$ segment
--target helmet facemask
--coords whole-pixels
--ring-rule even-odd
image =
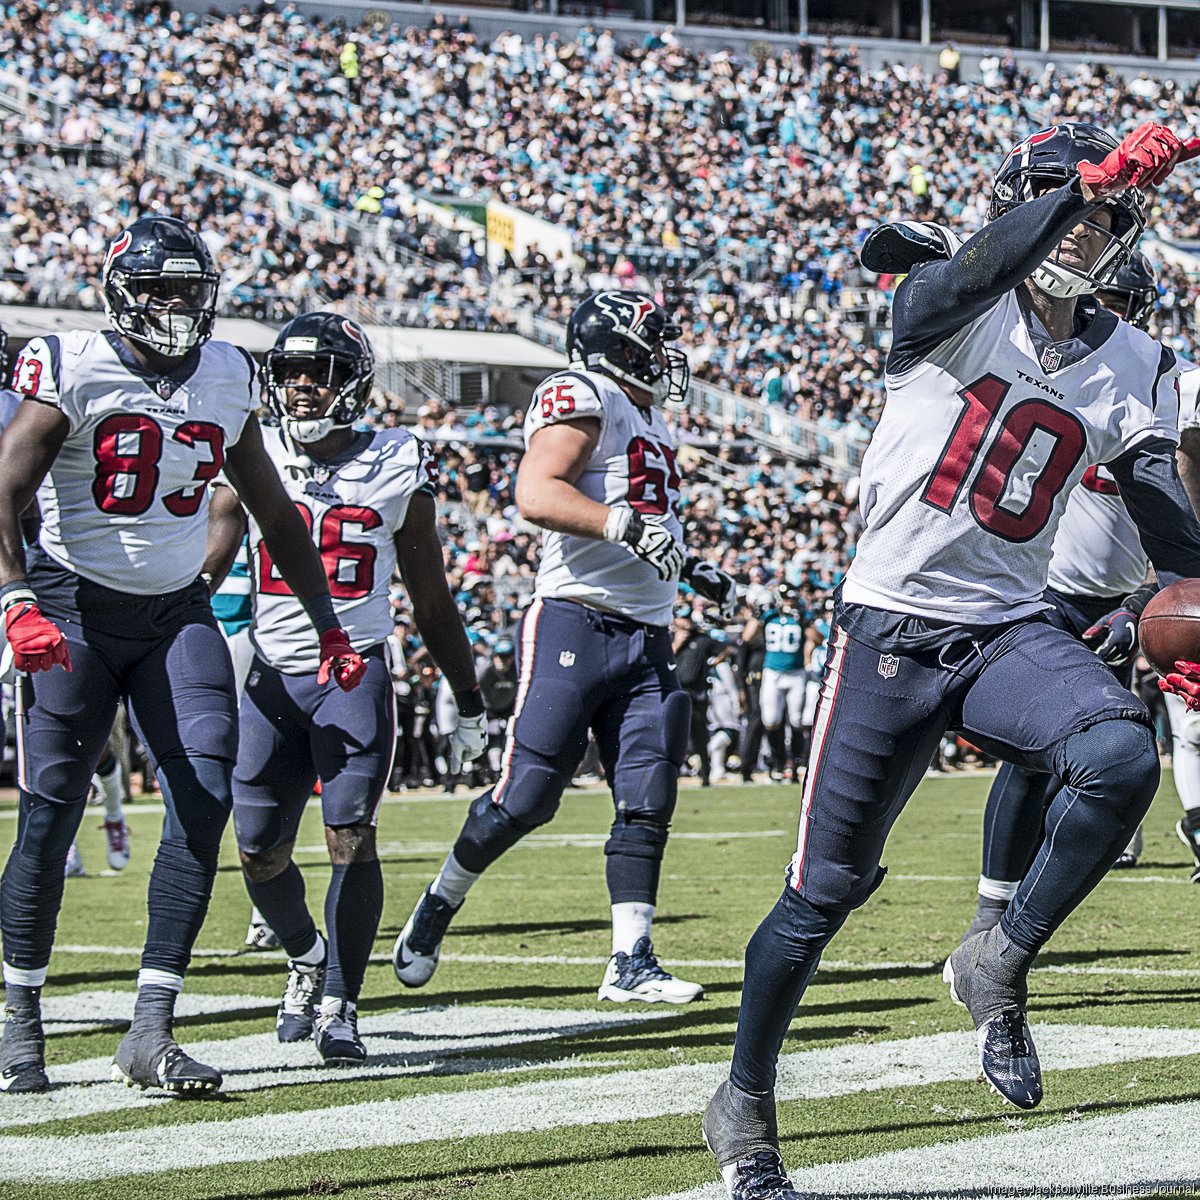
[[[116,329],[126,338],[166,358],[182,358],[209,340],[212,335],[216,312],[218,278],[214,273],[200,272],[167,273],[125,272],[114,265],[106,276],[104,292],[106,310]]]
[[[264,357],[263,380],[271,407],[275,411],[286,434],[295,442],[303,445],[319,442],[335,430],[350,427],[363,413],[369,400],[374,372],[372,360],[329,353],[312,353],[273,349]],[[298,391],[308,393],[312,406],[317,409],[320,393],[332,393],[321,416],[298,418],[291,416],[287,402],[290,394]],[[304,375],[310,382],[302,384],[291,382]]]
[[[1062,261],[1062,241],[1033,273],[1032,281],[1041,291],[1053,297],[1063,299],[1089,294],[1108,287],[1133,253],[1144,228],[1144,218],[1138,221],[1131,215],[1127,206],[1108,204],[1105,209],[1113,215],[1113,226],[1111,230],[1086,217],[1079,222],[1095,236],[1104,239],[1103,248],[1090,267],[1085,269]]]
[[[588,356],[586,366],[602,370],[619,381],[648,393],[655,403],[681,404],[685,403],[691,368],[683,351],[666,345],[666,339],[678,336],[678,327],[668,324],[654,344],[627,330],[616,335],[617,345],[606,354]]]

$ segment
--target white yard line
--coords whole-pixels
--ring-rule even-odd
[[[0,1179],[78,1181],[377,1146],[393,1146],[477,1136],[493,1136],[700,1112],[728,1068],[724,1062],[601,1074],[296,1112],[89,1135],[0,1137]],[[976,1078],[978,1067],[973,1035],[966,1031],[869,1044],[846,1044],[783,1056],[778,1091],[781,1100],[804,1099]],[[1186,1055],[1195,1051],[1197,1031],[1059,1025],[1034,1028],[1047,1072],[1144,1059]],[[1178,1154],[1191,1164],[1193,1140],[1183,1139]],[[49,1097],[30,1097],[32,1103],[46,1103]],[[472,1009],[472,1018],[488,1010]]]
[[[1196,1192],[1183,1186],[1200,1184],[1200,1167],[1193,1151],[1200,1136],[1200,1101],[1150,1106],[1108,1116],[1097,1116],[1034,1130],[1018,1131],[896,1151],[841,1163],[824,1164],[793,1172],[791,1178],[801,1193],[841,1196],[859,1195],[901,1200],[940,1200],[951,1197],[985,1197],[989,1200],[1026,1200],[1035,1196],[1074,1197],[1081,1200],[1101,1194],[1111,1197],[1145,1195],[1170,1189],[1194,1196]],[[654,1200],[724,1200],[726,1193],[722,1185],[715,1183]]]
[[[543,965],[570,966],[605,966],[608,958],[601,956],[472,954],[443,953],[441,962],[528,966]],[[1170,968],[1049,965],[1032,968],[1032,973],[1159,978],[1200,978],[1200,968]],[[898,970],[940,972],[942,961],[864,961],[823,959],[818,972],[825,971],[857,971],[865,974]],[[122,957],[140,957],[142,947],[106,945],[66,944],[55,947],[55,954],[74,954]],[[663,957],[661,961],[667,966],[687,970],[702,969],[739,970],[744,967],[744,958],[680,959]],[[197,948],[194,958],[256,958],[265,952],[241,948]],[[371,955],[371,962],[391,963],[390,954]],[[53,971],[48,985],[53,988]]]
[[[662,1009],[601,1011],[536,1009],[516,1007],[458,1006],[362,1016],[359,1024],[372,1056],[366,1067],[332,1072],[321,1064],[312,1042],[280,1044],[272,1032],[196,1043],[182,1037],[189,1052],[200,1061],[213,1064],[225,1073],[225,1092],[246,1092],[297,1084],[320,1085],[360,1078],[421,1074],[458,1074],[477,1071],[529,1069],[528,1061],[512,1055],[480,1061],[450,1062],[445,1060],[596,1031],[624,1028],[671,1015]],[[23,1126],[175,1101],[166,1095],[143,1092],[111,1083],[111,1054],[49,1068],[54,1088],[47,1096],[0,1096],[0,1127]]]
[[[42,1000],[42,1016],[46,1035],[94,1031],[126,1024],[132,1019],[136,993],[132,986],[126,991],[88,991],[63,994],[46,994]],[[175,1012],[178,1017],[188,1017],[247,1009],[261,1009],[273,1012],[279,1002],[278,997],[191,993],[183,992],[177,1000]]]

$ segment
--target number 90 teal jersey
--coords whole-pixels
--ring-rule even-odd
[[[799,616],[769,609],[762,617],[765,644],[764,669],[787,673],[795,673],[804,671],[805,624]]]
[[[908,370],[886,375],[887,405],[863,462],[860,495],[865,528],[842,591],[846,602],[962,624],[998,623],[1039,612],[1055,534],[1069,495],[1089,466],[1112,461],[1151,438],[1179,441],[1177,371],[1174,355],[1146,334],[1100,310],[1080,336],[1065,342],[1034,341],[1014,292],[1008,292],[984,314],[949,337]]]

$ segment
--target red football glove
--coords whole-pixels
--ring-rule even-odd
[[[6,636],[13,652],[15,670],[33,673],[49,670],[56,664],[62,665],[67,672],[71,670],[68,644],[62,631],[41,613],[36,604],[30,601],[20,600],[11,604],[5,611]]]
[[[1130,186],[1144,188],[1163,183],[1177,164],[1200,156],[1200,138],[1191,138],[1183,142],[1166,126],[1146,121],[1128,136],[1098,164],[1082,163],[1077,168],[1081,178],[1098,201],[1120,194]]]
[[[1158,681],[1158,686],[1163,692],[1179,696],[1184,700],[1188,709],[1194,711],[1200,711],[1200,663],[1179,660],[1175,663],[1176,673],[1169,673]]]
[[[335,627],[322,633],[319,640],[321,661],[317,677],[318,685],[325,685],[332,676],[339,688],[347,692],[357,687],[366,671],[366,662],[353,648],[343,628]]]

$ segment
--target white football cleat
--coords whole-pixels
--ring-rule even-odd
[[[609,960],[602,983],[598,991],[598,999],[621,1003],[632,1002],[685,1004],[699,999],[704,995],[701,985],[676,978],[662,968],[654,954],[650,938],[644,936],[635,943],[632,953],[617,952]]]
[[[69,849],[65,865],[65,878],[82,877],[86,874],[82,857],[77,845],[73,842]]]

